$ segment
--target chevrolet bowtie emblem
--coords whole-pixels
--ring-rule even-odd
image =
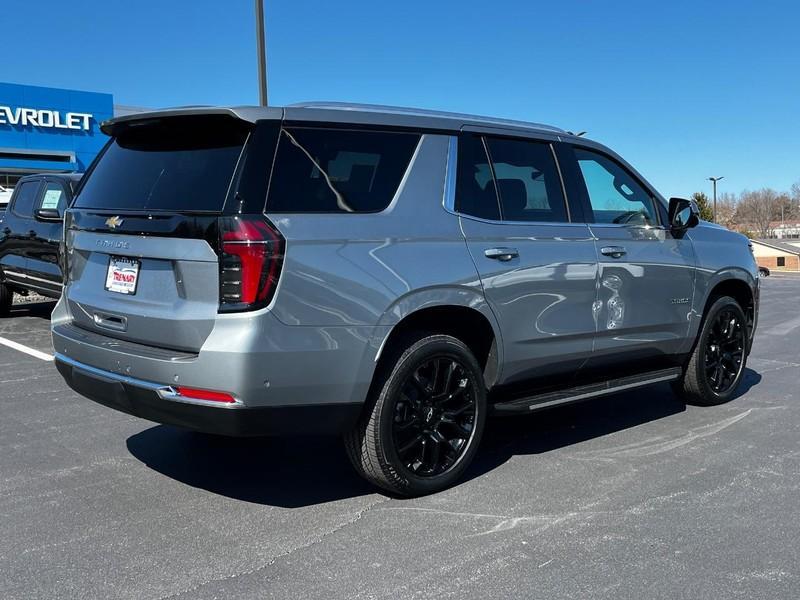
[[[122,225],[123,221],[119,216],[113,216],[105,221],[105,223],[109,228],[114,229],[119,226]]]

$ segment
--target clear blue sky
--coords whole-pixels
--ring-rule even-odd
[[[800,177],[800,5],[791,1],[650,2],[407,0],[401,2],[266,0],[270,101],[273,105],[316,99],[408,105],[546,122],[572,130],[588,130],[590,137],[610,145],[632,163],[666,196],[711,190],[708,175],[725,175],[719,190],[732,192],[767,186],[785,190]],[[253,0],[71,0],[3,1],[1,81],[112,92],[116,103],[152,107],[194,104],[251,104],[257,101]]]

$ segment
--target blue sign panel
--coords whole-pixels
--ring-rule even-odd
[[[0,83],[0,172],[16,173],[48,171],[69,172],[85,170],[108,139],[99,129],[99,124],[113,116],[113,96],[109,94]]]

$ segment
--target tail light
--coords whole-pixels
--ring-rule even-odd
[[[264,217],[258,216],[238,216],[220,218],[220,312],[230,312],[256,309],[268,305],[274,295],[278,282],[282,265],[285,243],[283,237]]]
[[[59,264],[62,274],[62,282],[64,286],[70,283],[70,276],[71,278],[69,259],[69,254],[72,250],[71,246],[67,248],[67,235],[72,223],[72,213],[68,210],[65,212],[61,238],[59,242],[59,247],[58,254]]]

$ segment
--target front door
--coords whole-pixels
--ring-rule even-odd
[[[566,383],[576,374],[591,352],[595,328],[592,309],[596,294],[596,252],[591,233],[586,223],[571,223],[558,170],[550,142],[464,134],[460,137],[456,199],[456,207],[469,250],[477,268],[486,298],[501,325],[504,363],[498,384],[510,384],[532,378],[560,375],[555,383]]]
[[[61,240],[63,233],[63,221],[45,220],[37,217],[35,212],[32,224],[33,237],[28,254],[29,258],[27,268],[29,276],[38,278],[38,284],[52,295],[59,295],[62,287],[62,275],[58,257]],[[45,182],[41,199],[35,208],[57,210],[62,219],[69,202],[69,193],[64,184],[57,180],[48,178]]]
[[[695,269],[694,249],[690,238],[675,238],[664,222],[664,211],[659,209],[659,199],[621,162],[595,149],[575,146],[569,153],[577,163],[577,172],[584,201],[583,211],[596,242],[599,263],[596,311],[597,333],[592,360],[586,366],[588,371],[593,368],[604,369],[613,363],[629,371],[637,368],[655,368],[669,364],[684,347],[688,335],[693,296]]]

